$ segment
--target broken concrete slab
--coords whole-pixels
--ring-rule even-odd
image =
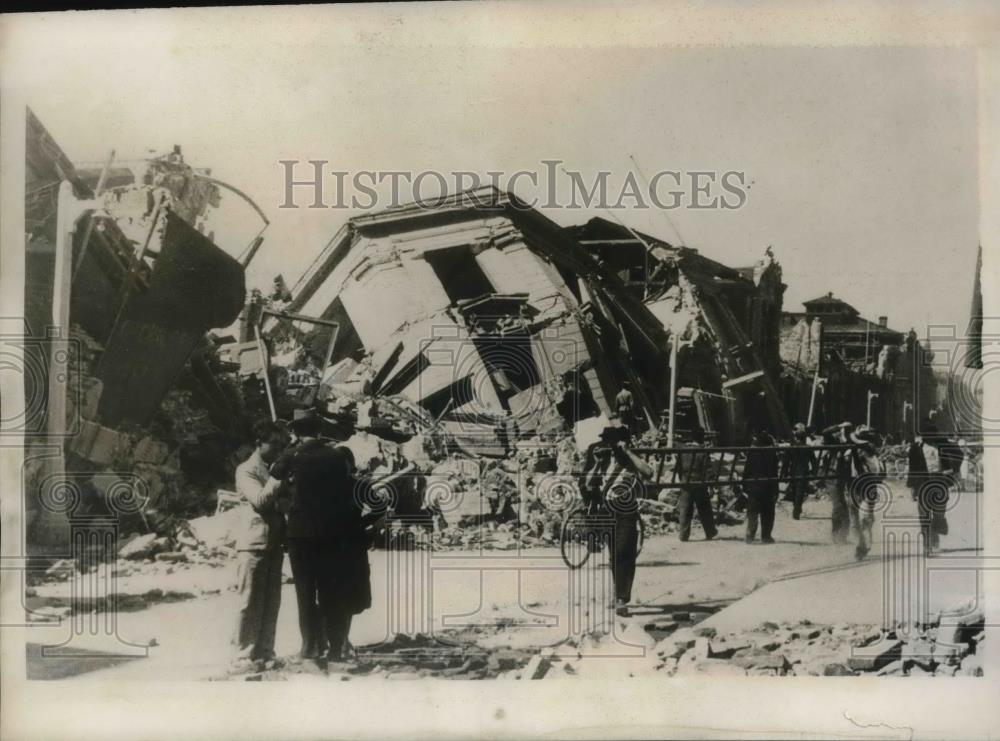
[[[771,652],[758,648],[751,648],[738,651],[730,660],[736,665],[748,670],[761,669],[772,670],[783,672],[790,668],[790,664],[784,654]]]
[[[899,640],[886,640],[860,647],[855,647],[852,654],[848,660],[848,665],[852,670],[869,671],[874,671],[901,658],[903,642]]]
[[[536,654],[531,659],[521,672],[521,678],[531,680],[540,679],[544,677],[551,667],[551,663],[548,659]]]

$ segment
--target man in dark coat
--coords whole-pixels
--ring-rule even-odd
[[[948,534],[948,525],[945,513],[947,509],[951,481],[949,473],[945,469],[945,454],[941,452],[939,447],[931,443],[937,441],[932,434],[930,441],[917,437],[909,447],[907,485],[918,506],[918,513],[923,539],[924,554],[930,556],[939,548],[940,536]]]
[[[831,495],[831,526],[833,543],[847,544],[851,525],[849,500],[852,477],[852,460],[847,450],[839,451],[828,451],[825,455],[832,458],[836,478]],[[849,421],[825,428],[822,433],[826,445],[846,445],[850,443],[849,436],[853,428]]]
[[[800,520],[804,502],[808,489],[808,480],[814,456],[812,451],[805,449],[808,443],[806,436],[805,424],[797,423],[794,429],[791,443],[794,448],[789,451],[788,466],[789,481],[788,487],[793,505],[793,519]]]
[[[761,542],[767,544],[775,543],[772,534],[775,516],[775,506],[778,495],[778,464],[777,455],[774,450],[762,450],[761,448],[773,446],[773,440],[766,430],[758,429],[753,432],[751,438],[751,448],[748,452],[743,472],[742,489],[747,498],[746,543],[752,543],[756,539],[758,524],[760,524]]]
[[[302,642],[300,656],[323,665],[328,661],[344,660],[352,616],[371,606],[370,572],[367,556],[368,543],[362,516],[362,500],[353,474],[352,457],[346,448],[335,448],[319,438],[320,420],[312,411],[297,410],[291,426],[297,442],[277,460],[271,470],[271,482],[283,482],[291,490],[287,523],[288,552],[295,585]]]

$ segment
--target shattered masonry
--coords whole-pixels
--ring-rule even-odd
[[[759,265],[742,271],[727,268],[687,248],[677,248],[600,219],[565,230],[507,194],[489,188],[462,193],[433,208],[408,206],[354,218],[337,233],[308,272],[293,288],[287,311],[337,321],[342,328],[332,358],[338,364],[323,379],[329,391],[398,396],[420,405],[460,442],[486,455],[500,452],[494,430],[509,419],[521,436],[564,432],[582,418],[615,415],[615,396],[628,384],[642,412],[641,427],[657,427],[668,408],[670,336],[675,333],[686,343],[679,369],[681,396],[690,400],[689,427],[697,422],[724,442],[744,439],[747,418],[765,419],[779,434],[790,428],[771,377],[779,365],[777,340],[781,300],[780,268],[769,254]],[[281,331],[282,323],[274,319],[264,326],[271,337]]]

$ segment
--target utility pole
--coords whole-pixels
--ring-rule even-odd
[[[879,394],[869,390],[867,396],[866,424],[870,429],[871,425],[871,408],[873,399],[878,398]]]
[[[670,403],[668,421],[668,447],[673,447],[674,443],[676,395],[678,354],[679,346],[679,334],[673,331],[671,339],[670,366]]]
[[[810,402],[806,425],[811,427],[813,419],[816,395],[818,387],[828,379],[819,377],[819,371],[818,366],[814,374],[811,392]]]

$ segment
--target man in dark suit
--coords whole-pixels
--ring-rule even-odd
[[[744,467],[742,489],[747,498],[746,543],[752,543],[756,538],[759,523],[762,543],[768,544],[775,543],[772,534],[775,517],[775,506],[778,495],[778,463],[776,451],[761,449],[775,445],[767,430],[755,429],[751,436],[751,448],[747,454],[747,459]]]
[[[302,642],[300,656],[324,667],[328,661],[341,661],[345,658],[352,616],[371,606],[370,572],[367,555],[368,543],[362,511],[362,497],[353,474],[353,457],[346,448],[335,448],[320,438],[321,420],[312,410],[297,410],[290,427],[297,440],[273,465],[268,486],[286,485],[291,492],[287,521],[288,552],[295,584]]]

